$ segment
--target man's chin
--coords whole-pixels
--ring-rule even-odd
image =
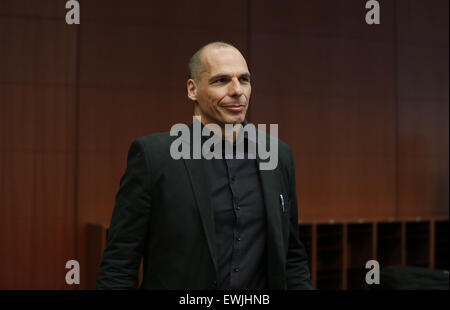
[[[227,117],[225,119],[225,124],[238,124],[242,123],[245,119],[245,114],[243,114],[243,115]]]

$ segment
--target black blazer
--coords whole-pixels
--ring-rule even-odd
[[[110,225],[107,241],[97,279],[97,289],[132,289],[137,287],[139,267],[142,255],[144,268],[141,289],[215,289],[217,285],[217,261],[215,247],[215,229],[208,188],[201,160],[195,159],[186,159],[174,160],[170,155],[170,145],[176,138],[165,132],[138,138],[133,141],[129,150],[126,172],[121,180]],[[278,140],[278,164],[275,170],[260,170],[260,177],[264,195],[267,223],[267,276],[269,289],[313,289],[309,274],[307,254],[299,239],[297,203],[294,164],[292,154],[288,145]],[[285,211],[281,208],[280,193],[285,197]],[[269,136],[264,135],[268,142]]]

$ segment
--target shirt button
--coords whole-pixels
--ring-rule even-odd
[[[239,270],[239,267],[235,267],[237,268],[234,268],[234,272],[239,272],[240,268]]]
[[[236,237],[237,242],[238,241],[241,241],[241,238],[240,237]]]
[[[235,176],[232,176],[231,179],[232,182],[236,181],[235,180]]]
[[[237,205],[236,208],[236,210],[240,210],[241,209],[240,206]]]

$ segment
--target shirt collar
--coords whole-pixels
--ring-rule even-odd
[[[204,142],[211,137],[211,135],[212,131],[211,131],[201,122],[200,122],[201,128],[201,132],[203,132],[203,128],[206,127],[206,128],[208,135],[204,136],[202,134],[201,139],[202,139],[202,143]],[[244,133],[244,139],[246,139],[249,141],[256,143],[256,137],[249,136],[247,131],[243,131]],[[241,124],[243,128],[244,127],[248,124],[249,124],[247,120],[245,118],[244,120]],[[194,122],[199,122],[198,118],[194,118]],[[242,132],[241,130],[240,135]]]

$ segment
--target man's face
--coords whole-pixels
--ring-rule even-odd
[[[194,111],[195,115],[200,115],[204,124],[214,123],[218,125],[243,123],[248,107],[251,92],[250,75],[246,62],[240,52],[233,48],[229,47],[211,47],[202,52],[202,61],[203,65],[199,81],[188,80],[188,97],[196,102]]]

